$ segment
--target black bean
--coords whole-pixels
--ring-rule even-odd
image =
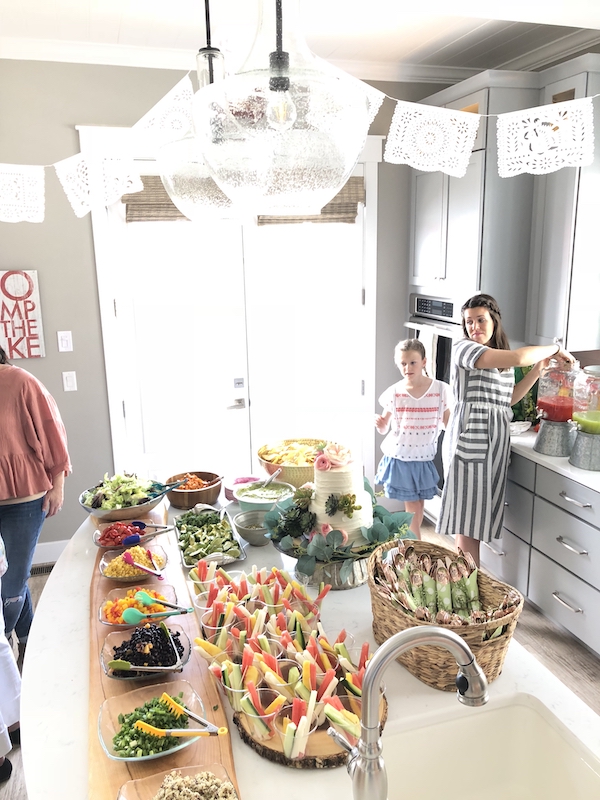
[[[125,641],[119,646],[113,647],[114,659],[122,659],[128,661],[134,666],[173,666],[177,660],[170,642],[161,627],[154,623],[148,623],[136,628],[132,631],[131,638]],[[184,648],[180,641],[180,632],[171,630],[171,635],[179,656],[183,656]],[[113,674],[117,677],[137,677],[141,674],[134,670],[126,671],[115,670]]]

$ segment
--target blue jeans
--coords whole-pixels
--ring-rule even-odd
[[[36,546],[46,514],[42,509],[43,497],[32,501],[7,505],[0,505],[0,532],[4,541],[8,563],[8,569],[1,581],[1,588],[6,634],[7,638],[15,630],[20,643],[26,642],[33,619],[33,608],[27,582],[29,577]]]

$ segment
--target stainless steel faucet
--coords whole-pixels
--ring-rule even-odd
[[[380,646],[368,664],[363,678],[362,695],[361,737],[356,747],[352,747],[344,737],[332,728],[327,731],[337,743],[349,752],[347,767],[352,783],[354,800],[388,800],[387,776],[383,757],[379,725],[380,685],[384,672],[391,661],[413,647],[432,645],[444,647],[453,655],[459,668],[456,680],[458,701],[466,705],[474,707],[483,705],[488,701],[487,680],[471,650],[462,638],[455,633],[441,626],[409,628],[394,635]]]

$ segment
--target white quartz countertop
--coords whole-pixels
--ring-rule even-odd
[[[97,550],[92,541],[93,523],[87,519],[76,532],[51,573],[35,614],[24,667],[21,720],[22,726],[22,749],[29,800],[113,800],[88,795],[89,593],[90,580]],[[513,639],[510,646],[502,675],[490,685],[490,702],[516,692],[530,693],[538,697],[595,754],[600,758],[600,718]],[[350,781],[345,768],[297,771],[263,760],[241,741],[235,728],[231,726],[235,768],[243,800],[254,800],[259,797],[284,797],[288,800],[330,800],[335,796],[350,796]],[[385,674],[389,708],[386,732],[397,730],[424,714],[450,709],[458,715],[472,712],[459,705],[454,694],[441,692],[426,686],[394,661]],[[330,592],[322,606],[322,622],[328,631],[345,628],[355,636],[357,643],[368,640],[375,646],[371,628],[372,620],[369,589],[366,584],[356,589]],[[270,545],[261,548],[247,547],[248,559],[238,567],[277,566],[289,569],[293,562],[280,554]],[[156,772],[162,771],[158,759]]]
[[[525,457],[532,461],[593,490],[600,492],[600,471],[585,470],[574,466],[569,463],[568,457],[555,457],[538,453],[533,448],[537,436],[536,432],[530,430],[522,434],[511,436],[511,445],[512,451]]]

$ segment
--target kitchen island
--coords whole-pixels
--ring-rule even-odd
[[[88,518],[76,532],[51,573],[35,614],[24,667],[21,722],[23,758],[29,800],[116,800],[88,791],[88,728],[90,583],[97,553],[92,537],[95,525]],[[508,652],[502,675],[490,685],[490,702],[518,692],[530,693],[540,699],[596,756],[600,757],[600,718],[513,639]],[[242,800],[254,800],[260,797],[284,797],[288,800],[330,800],[335,796],[351,797],[350,781],[345,768],[297,771],[263,760],[241,741],[234,725],[230,724],[236,773]],[[384,734],[384,759],[386,735],[415,724],[424,717],[438,711],[450,712],[455,716],[478,713],[459,705],[454,694],[437,691],[419,681],[396,662],[385,673],[386,692],[389,704],[387,725]],[[327,630],[346,629],[355,636],[357,643],[367,640],[376,648],[371,629],[372,619],[369,588],[366,584],[355,589],[329,593],[322,606],[322,621]],[[234,564],[233,568],[272,566],[290,569],[294,563],[269,545],[261,548],[247,547],[247,561]],[[457,754],[457,767],[461,762],[468,770],[468,754]],[[490,769],[499,767],[496,758],[490,758]],[[402,759],[403,753],[392,753],[387,758]],[[160,759],[156,763],[156,773],[163,770]],[[406,753],[407,769],[410,765],[410,753]]]

